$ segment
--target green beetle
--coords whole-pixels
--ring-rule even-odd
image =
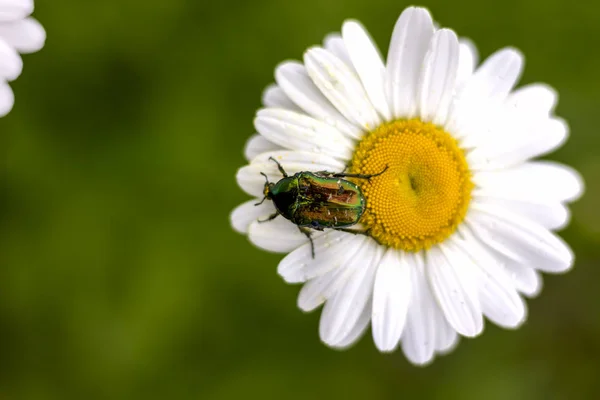
[[[355,231],[347,230],[346,228],[358,223],[366,208],[366,200],[359,186],[343,178],[371,179],[384,173],[388,167],[379,173],[370,175],[358,174],[335,173],[326,171],[313,172],[303,171],[290,176],[286,172],[280,163],[272,157],[268,159],[275,162],[283,178],[275,183],[269,182],[267,175],[261,172],[266,180],[264,187],[264,199],[256,205],[262,204],[266,200],[272,200],[277,211],[267,219],[259,222],[267,222],[281,215],[299,227],[300,231],[310,239],[313,258],[314,258],[314,247],[310,234],[309,228],[322,231],[325,227],[355,233],[362,233]]]

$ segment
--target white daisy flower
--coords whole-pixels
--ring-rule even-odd
[[[12,109],[14,102],[14,96],[12,90],[7,82],[14,81],[21,73],[24,64],[19,54],[36,52],[43,47],[46,36],[44,29],[38,21],[28,16],[33,12],[34,6],[33,0],[0,0],[0,117],[5,115]]]
[[[246,145],[245,154],[250,163],[236,173],[240,187],[255,198],[232,211],[232,227],[248,235],[251,242],[268,251],[288,253],[279,264],[278,272],[288,283],[303,283],[297,306],[308,312],[323,304],[319,332],[322,341],[333,348],[344,348],[355,342],[370,324],[375,345],[381,352],[391,352],[400,346],[411,363],[424,364],[455,346],[460,336],[473,337],[482,333],[485,318],[504,328],[516,328],[526,319],[526,306],[522,296],[535,296],[543,285],[539,272],[560,273],[572,268],[574,256],[567,244],[553,232],[567,225],[570,215],[566,204],[580,197],[584,187],[578,173],[566,166],[551,161],[531,161],[559,147],[567,137],[568,125],[552,114],[558,94],[546,84],[533,84],[514,89],[523,68],[523,55],[512,47],[499,50],[478,66],[475,46],[448,29],[437,29],[427,9],[411,7],[403,11],[394,28],[386,63],[365,29],[357,21],[344,22],[341,33],[327,36],[322,47],[311,47],[304,55],[304,62],[284,62],[275,69],[276,83],[264,92],[264,107],[256,114],[255,125],[258,132]],[[289,173],[324,170],[371,174],[390,168],[372,181],[358,180],[367,203],[360,223],[369,233],[356,235],[331,229],[313,232],[315,258],[311,257],[311,244],[293,223],[280,216],[268,222],[259,222],[276,211],[271,200],[255,206],[263,198],[264,172],[273,183],[283,178],[270,158],[276,158]]]

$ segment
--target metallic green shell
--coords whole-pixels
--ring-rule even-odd
[[[338,178],[325,177],[309,172],[300,172],[293,176],[281,179],[271,189],[272,199],[278,211],[286,218],[298,225],[316,228],[329,228],[333,227],[340,228],[356,224],[364,212],[365,204],[365,199],[359,187],[350,181]]]

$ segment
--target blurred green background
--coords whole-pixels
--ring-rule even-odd
[[[529,301],[530,317],[522,328],[512,333],[487,324],[485,333],[476,340],[463,340],[456,350],[425,368],[411,366],[400,352],[387,356],[377,352],[369,335],[344,353],[326,348],[317,338],[319,312],[304,314],[296,308],[297,286],[286,285],[275,272],[280,256],[258,250],[229,227],[229,211],[248,198],[235,184],[234,173],[245,162],[241,153],[264,87],[273,80],[273,67],[283,59],[300,58],[303,50],[339,28],[346,17],[361,19],[385,53],[395,19],[408,3],[388,0],[222,1],[188,0],[37,0],[35,15],[47,29],[48,41],[41,53],[25,56],[25,72],[14,84],[16,107],[0,124],[1,182],[0,255],[0,399],[219,399],[242,398],[283,399],[383,398],[520,399],[588,399],[600,397],[600,245],[600,172],[598,119],[600,102],[600,3],[551,0],[486,2],[433,0],[425,4],[440,23],[475,41],[483,57],[508,44],[523,50],[527,63],[522,82],[545,81],[557,88],[561,96],[557,112],[571,123],[571,140],[550,158],[574,165],[586,178],[587,194],[573,206],[573,222],[563,234],[578,255],[575,270],[563,276],[547,276],[541,297]]]

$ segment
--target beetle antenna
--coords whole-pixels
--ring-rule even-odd
[[[260,174],[264,176],[266,181],[266,184],[270,183],[269,182],[268,177],[264,172],[260,172]]]

